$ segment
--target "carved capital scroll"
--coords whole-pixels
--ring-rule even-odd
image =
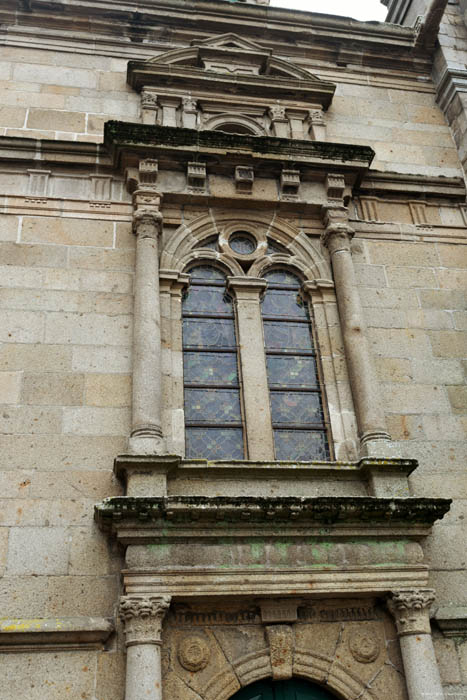
[[[422,634],[431,634],[429,615],[429,609],[435,598],[433,589],[422,589],[420,590],[406,590],[393,593],[387,604],[390,611],[395,619],[398,635],[400,636]]]
[[[139,597],[127,595],[121,597],[119,610],[120,618],[125,622],[125,643],[127,647],[142,644],[161,644],[161,632],[163,619],[170,605],[171,596],[153,597]]]

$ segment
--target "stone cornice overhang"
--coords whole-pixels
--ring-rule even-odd
[[[252,534],[256,530],[265,528],[271,535],[278,534],[290,529],[302,531],[308,527],[328,528],[328,535],[333,528],[349,526],[371,533],[382,528],[404,530],[429,528],[447,513],[451,503],[451,499],[409,498],[334,497],[301,498],[297,497],[238,497],[168,496],[164,497],[115,497],[106,499],[95,507],[95,519],[102,530],[118,533],[119,529],[138,528],[144,526],[151,529],[153,538],[158,539],[170,536],[170,531],[182,530],[186,533],[202,528],[206,536],[216,537],[221,534],[226,535],[240,529]]]
[[[160,164],[164,161],[172,166],[178,162],[184,170],[188,161],[200,158],[205,162],[215,164],[220,168],[234,164],[268,164],[269,168],[279,171],[284,164],[291,168],[291,161],[297,167],[301,165],[326,172],[351,172],[358,178],[368,169],[374,157],[374,150],[367,146],[243,135],[226,133],[221,131],[200,131],[192,129],[147,125],[117,121],[110,121],[105,123],[104,136],[104,143],[112,158],[115,167],[119,169],[137,164],[140,158],[147,157],[159,158]]]
[[[104,618],[92,617],[58,617],[54,618],[0,618],[0,652],[63,651],[87,649],[101,649],[110,636],[114,631],[114,625],[112,621]]]
[[[329,107],[336,88],[335,84],[311,79],[307,81],[290,78],[280,78],[275,76],[255,75],[234,75],[210,72],[200,68],[152,63],[144,61],[130,61],[127,70],[127,81],[130,86],[137,91],[141,91],[144,87],[153,87],[158,88],[169,87],[173,90],[179,89],[185,92],[188,86],[191,92],[197,90],[229,96],[234,88],[236,97],[256,97],[260,96],[266,100],[270,99],[300,101],[312,104],[321,105],[325,110]]]
[[[199,38],[231,31],[234,25],[241,27],[242,34],[255,40],[259,37],[265,47],[272,46],[280,52],[282,43],[298,59],[308,53],[335,62],[337,51],[344,62],[393,70],[398,69],[417,73],[430,71],[430,54],[422,49],[415,49],[416,33],[413,28],[377,22],[360,22],[349,18],[278,8],[216,0],[145,0],[141,3],[134,0],[54,0],[30,0],[31,10],[19,9],[17,0],[3,0],[0,9],[0,35],[23,36],[34,27],[43,29],[35,39],[42,43],[50,30],[49,41],[55,38],[53,32],[59,32],[60,44],[64,50],[76,49],[76,42],[81,41],[84,48],[88,43],[93,50],[108,53],[113,43],[116,50],[125,45],[133,48],[134,56],[149,55],[144,51],[165,51],[168,47],[164,34],[170,30],[171,47],[188,45],[194,36]]]

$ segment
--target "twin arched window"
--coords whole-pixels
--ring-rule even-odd
[[[214,266],[200,265],[191,270],[191,283],[183,302],[183,341],[186,450],[186,458],[248,460],[247,433],[252,426],[245,425],[239,353],[264,352],[275,460],[294,460],[301,461],[329,459],[328,432],[318,371],[318,363],[314,346],[311,322],[306,304],[300,296],[301,281],[288,270],[274,270],[264,275],[268,285],[261,306],[263,337],[258,339],[258,347],[238,347],[233,302],[226,292],[226,277]]]

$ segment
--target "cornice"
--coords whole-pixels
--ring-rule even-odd
[[[302,498],[298,497],[243,497],[170,496],[149,498],[123,497],[110,498],[95,506],[95,518],[102,530],[118,529],[120,524],[128,526],[130,522],[147,524],[151,522],[166,529],[178,523],[209,523],[213,529],[224,529],[233,523],[264,524],[269,528],[271,523],[280,524],[318,524],[327,526],[353,524],[371,528],[378,524],[415,526],[424,525],[430,526],[448,512],[452,500],[446,499],[411,498],[335,497]]]
[[[104,134],[104,144],[111,156],[115,167],[129,166],[141,157],[147,157],[152,153],[157,152],[157,157],[164,159],[193,159],[193,154],[219,157],[227,163],[233,158],[238,159],[239,155],[252,161],[286,163],[292,162],[302,163],[316,168],[335,169],[342,171],[352,171],[357,174],[365,172],[375,156],[372,147],[358,145],[233,134],[217,131],[200,131],[193,129],[148,125],[118,121],[110,121],[105,123]]]
[[[142,2],[117,0],[58,1],[30,0],[31,11],[19,10],[16,0],[4,0],[0,9],[0,40],[18,45],[49,47],[53,44],[54,50],[81,51],[87,44],[89,53],[137,58],[148,57],[148,52],[161,52],[170,48],[188,46],[193,39],[203,40],[207,37],[231,31],[232,27],[240,24],[244,37],[256,40],[260,36],[262,45],[281,54],[288,51],[298,61],[306,54],[334,64],[373,67],[385,70],[406,70],[417,76],[430,73],[430,54],[419,49],[414,51],[416,34],[413,28],[378,22],[361,22],[350,18],[242,3],[231,3],[226,0],[146,0]]]
[[[0,619],[0,651],[61,651],[79,649],[100,649],[115,629],[112,622],[104,618],[90,617],[81,617],[71,618],[32,618]]]

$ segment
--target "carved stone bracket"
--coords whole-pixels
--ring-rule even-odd
[[[127,595],[121,597],[120,602],[119,613],[121,618],[125,624],[125,643],[127,647],[142,644],[152,644],[161,645],[161,631],[163,619],[170,605],[171,596],[153,597],[139,597]]]
[[[435,598],[433,589],[422,589],[420,590],[406,590],[392,593],[392,597],[388,601],[388,608],[395,618],[397,630],[399,636],[423,634],[431,634],[429,615],[429,609]]]

